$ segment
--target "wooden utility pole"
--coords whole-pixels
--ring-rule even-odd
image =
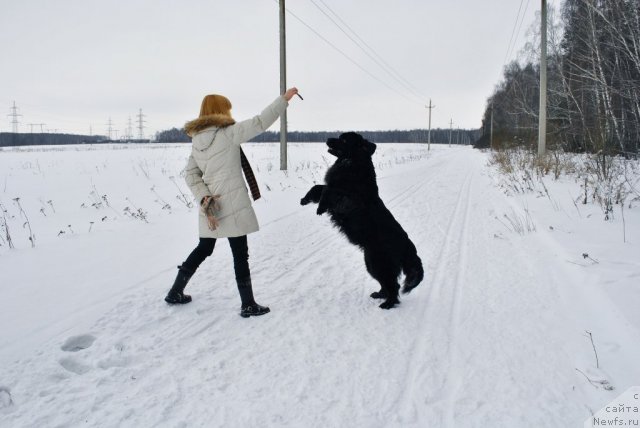
[[[279,0],[279,4],[280,46],[280,93],[283,94],[286,92],[286,46],[285,23],[285,0]],[[286,108],[280,118],[280,170],[287,170],[287,114]]]
[[[540,90],[539,121],[538,150],[538,156],[544,155],[546,151],[546,131],[547,109],[547,0],[541,0],[541,35],[540,80]]]
[[[429,106],[424,106],[429,109],[429,117],[428,126],[429,124],[428,131],[428,151],[430,151],[431,133],[431,113],[433,108],[435,108],[435,105],[432,105],[431,98],[429,101]]]

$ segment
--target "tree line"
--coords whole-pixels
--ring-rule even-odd
[[[421,143],[426,143],[428,138],[426,129],[408,130],[368,131],[357,131],[369,140],[373,142]],[[431,142],[435,144],[448,144],[450,139],[452,144],[470,144],[477,140],[480,136],[480,130],[475,130],[455,129],[451,131],[447,129],[431,129]],[[343,131],[287,131],[287,140],[290,142],[323,142],[330,138],[335,138]],[[190,137],[185,134],[183,129],[174,128],[167,130],[156,133],[156,142],[187,142],[191,141]],[[280,133],[275,131],[266,131],[250,141],[257,142],[280,142]]]
[[[109,140],[106,136],[48,133],[6,133],[0,133],[0,147],[17,146],[52,145],[122,143],[148,143],[150,140]],[[422,143],[427,143],[427,130],[420,129],[412,130],[370,131],[358,131],[366,138],[373,142]],[[479,138],[481,134],[480,130],[451,129],[431,129],[431,143],[436,144],[448,144],[451,139],[451,144],[471,144]],[[310,132],[302,131],[291,131],[287,133],[289,142],[323,142],[332,137],[336,137],[343,131],[314,131]],[[155,133],[155,138],[152,142],[164,143],[191,142],[191,138],[182,130],[177,127]],[[267,131],[250,140],[254,142],[280,142],[280,132]]]
[[[565,0],[559,15],[551,9],[549,14],[548,49],[548,105],[547,140],[549,147],[561,148],[567,151],[613,154],[637,154],[640,140],[640,0]],[[534,145],[537,139],[539,100],[539,31],[533,31],[533,38],[525,49],[526,59],[522,62],[514,61],[505,67],[503,79],[489,99],[483,117],[483,136],[477,145],[488,146],[493,124],[493,146],[518,145]]]
[[[96,136],[69,134],[47,133],[12,133],[4,132],[0,134],[0,147],[17,146],[48,145],[88,144],[93,144],[103,142],[108,142],[104,136]]]

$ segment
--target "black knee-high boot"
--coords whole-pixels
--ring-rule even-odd
[[[169,304],[185,304],[191,302],[192,300],[191,296],[183,293],[186,286],[192,276],[193,276],[194,272],[183,265],[178,267],[179,271],[172,287],[165,298],[165,301]]]
[[[241,279],[237,279],[237,284],[241,299],[241,310],[240,315],[245,318],[252,316],[256,316],[263,315],[271,311],[269,308],[258,304],[255,302],[252,290],[252,286],[251,277]]]

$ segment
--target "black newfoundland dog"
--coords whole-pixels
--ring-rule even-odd
[[[386,207],[379,196],[372,156],[377,146],[356,133],[351,132],[342,134],[337,138],[329,138],[327,142],[328,152],[338,158],[328,170],[325,177],[325,185],[314,185],[300,201],[301,205],[306,205],[312,202],[318,204],[317,214],[329,213],[331,220],[348,239],[352,243],[360,247],[364,252],[366,268],[370,275],[380,283],[380,290],[371,294],[373,298],[386,299],[379,307],[389,309],[399,302],[398,295],[399,288],[398,279],[402,271],[406,275],[402,293],[408,293],[422,281],[424,274],[422,264],[415,247],[407,234]]]

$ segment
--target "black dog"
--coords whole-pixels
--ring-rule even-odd
[[[367,271],[380,283],[380,291],[372,293],[370,297],[386,299],[379,307],[389,309],[399,302],[398,295],[399,288],[398,277],[402,271],[405,275],[403,293],[408,293],[422,281],[424,274],[422,264],[415,247],[407,234],[386,207],[379,196],[372,156],[377,146],[356,133],[351,132],[340,135],[339,139],[329,138],[326,144],[329,148],[328,152],[338,158],[328,170],[325,177],[325,185],[314,185],[300,202],[303,206],[311,202],[318,203],[317,214],[329,213],[332,221],[347,238],[352,243],[360,247],[364,252]]]

